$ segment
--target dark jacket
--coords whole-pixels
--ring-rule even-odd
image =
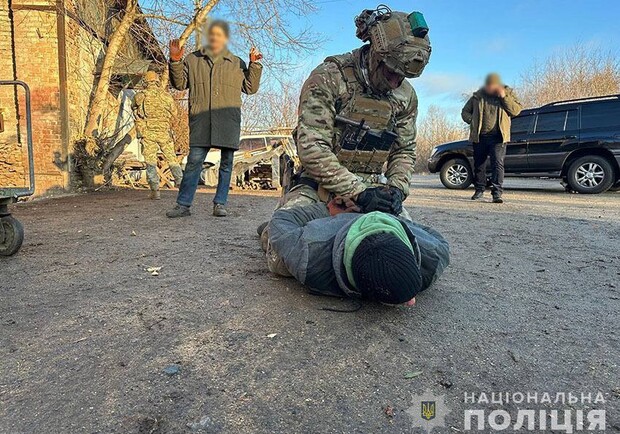
[[[483,105],[485,102],[486,92],[482,89],[478,89],[467,102],[462,110],[461,116],[464,121],[470,125],[470,130],[469,141],[472,143],[478,143],[482,125],[481,118],[483,111]],[[501,104],[499,116],[499,126],[504,143],[509,142],[510,138],[511,118],[519,115],[521,111],[522,107],[513,90],[505,85],[506,94],[505,98],[500,98]]]
[[[190,54],[181,62],[170,62],[170,79],[172,86],[178,90],[189,89],[189,112],[190,146],[197,146],[238,149],[239,144],[241,117],[241,93],[252,94],[258,92],[262,70],[262,65],[258,63],[251,63],[247,68],[244,61],[227,50],[214,63],[205,51],[197,51]]]
[[[360,295],[347,279],[343,260],[344,252],[344,244],[349,227],[364,214],[354,213],[343,213],[331,218],[324,202],[311,205],[277,210],[269,223],[269,240],[271,247],[283,260],[291,275],[317,293],[341,297],[345,296],[356,297]],[[442,273],[449,263],[449,246],[446,240],[435,230],[398,217],[414,247],[414,252],[420,263],[423,286],[423,290],[428,288]]]

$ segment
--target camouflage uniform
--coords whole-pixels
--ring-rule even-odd
[[[359,78],[363,74],[361,63],[367,46],[344,55],[328,57],[325,62],[314,70],[304,84],[301,93],[299,109],[299,121],[296,138],[298,152],[303,168],[302,178],[310,178],[319,185],[318,191],[304,184],[297,185],[282,198],[280,205],[286,208],[314,203],[320,200],[326,202],[334,196],[354,196],[364,191],[367,187],[385,184],[399,188],[406,198],[409,192],[409,185],[416,159],[416,134],[417,96],[412,86],[405,80],[398,89],[384,95],[375,95]],[[336,124],[335,118],[337,114],[354,121],[363,121],[372,129],[378,130],[389,129],[399,136],[390,150],[355,151],[338,149],[345,126]],[[385,162],[387,166],[384,176],[383,171]]]
[[[422,17],[419,13],[388,12],[380,9],[366,10],[356,18],[357,35],[362,41],[370,43],[350,53],[329,57],[311,73],[302,88],[299,107],[299,119],[295,137],[302,168],[298,183],[285,193],[278,205],[278,209],[309,205],[320,201],[327,202],[336,196],[356,197],[370,187],[387,186],[399,189],[403,200],[408,196],[410,183],[416,160],[416,122],[418,101],[414,89],[404,77],[413,78],[419,76],[428,62],[431,50],[425,20],[419,27],[415,16]],[[389,149],[342,149],[341,140],[347,126],[337,120],[337,115],[358,123],[362,121],[374,132],[389,131],[398,137]],[[282,261],[268,244],[268,227],[260,234],[270,270],[285,276],[286,270]],[[384,71],[385,67],[402,77],[401,85],[395,89],[386,86]],[[412,220],[404,207],[400,217]]]
[[[177,186],[182,182],[182,170],[177,160],[173,141],[171,135],[171,122],[176,113],[177,108],[171,95],[160,87],[157,81],[148,81],[146,89],[136,94],[133,103],[133,107],[136,119],[136,130],[142,141],[142,153],[145,160],[147,177],[151,189],[155,191],[159,188],[159,177],[157,171],[158,153],[162,152],[169,165]]]

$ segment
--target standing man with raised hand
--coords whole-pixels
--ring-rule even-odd
[[[495,73],[491,73],[486,77],[484,86],[474,93],[465,105],[462,111],[462,118],[470,127],[469,141],[473,144],[474,152],[474,162],[475,192],[471,200],[477,200],[483,198],[486,185],[486,177],[487,159],[490,155],[492,174],[492,194],[494,203],[503,203],[504,160],[506,153],[506,145],[510,140],[511,118],[519,115],[522,107],[513,90],[503,84],[499,75]]]
[[[198,184],[204,161],[211,147],[221,150],[218,184],[214,200],[213,216],[223,217],[227,215],[226,206],[231,178],[234,154],[239,145],[241,117],[241,94],[254,94],[258,91],[263,67],[259,62],[263,56],[254,46],[250,51],[250,61],[249,65],[229,51],[227,47],[230,34],[229,25],[225,21],[212,20],[207,28],[207,45],[183,58],[184,50],[177,39],[170,42],[170,78],[172,86],[178,90],[189,90],[189,108],[190,150],[182,182],[175,207],[165,214],[170,218],[190,216],[190,210]]]

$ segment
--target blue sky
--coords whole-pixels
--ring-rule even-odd
[[[380,0],[374,1],[346,0],[316,0],[317,12],[302,18],[293,15],[285,17],[293,31],[308,28],[326,41],[310,54],[302,53],[292,61],[300,66],[296,71],[285,71],[289,77],[299,77],[300,82],[328,55],[343,53],[360,46],[361,42],[355,37],[354,18],[363,8],[374,8],[382,1],[393,9],[408,12],[415,10],[423,12],[429,25],[433,51],[430,62],[421,77],[412,81],[418,93],[421,115],[432,104],[442,107],[452,116],[458,117],[463,101],[463,94],[475,90],[489,71],[499,72],[509,86],[517,85],[522,72],[533,64],[558,51],[568,49],[580,43],[620,54],[620,0],[407,0]],[[214,10],[213,16],[224,13],[229,4],[228,0],[223,0]],[[236,39],[233,31],[234,49],[245,50],[248,42]],[[161,0],[140,0],[143,5],[166,3]],[[228,15],[228,19],[236,20],[242,18]]]
[[[466,1],[426,0],[410,1],[398,0],[384,2],[394,10],[410,11],[415,10],[423,12],[429,25],[433,51],[430,62],[422,76],[412,82],[418,93],[422,113],[431,104],[439,105],[455,116],[459,114],[462,103],[461,95],[478,87],[486,74],[491,71],[498,71],[510,86],[517,83],[521,72],[537,59],[541,60],[556,51],[582,43],[597,45],[604,49],[616,50],[620,43],[620,0],[522,0],[506,1],[474,0]],[[354,34],[353,18],[361,9],[376,7],[375,3],[356,0],[316,0],[320,11],[308,18],[306,24],[329,40],[309,57],[300,60],[305,75],[326,56],[349,51],[361,44]]]

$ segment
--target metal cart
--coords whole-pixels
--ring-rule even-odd
[[[22,224],[9,213],[8,205],[15,202],[21,197],[29,196],[33,194],[35,189],[34,176],[34,162],[32,136],[31,109],[30,98],[30,90],[27,84],[21,81],[6,81],[0,80],[0,86],[19,86],[23,88],[25,92],[26,126],[28,159],[29,183],[29,187],[4,187],[0,186],[0,256],[10,256],[16,253],[20,248],[23,242],[24,232]]]

